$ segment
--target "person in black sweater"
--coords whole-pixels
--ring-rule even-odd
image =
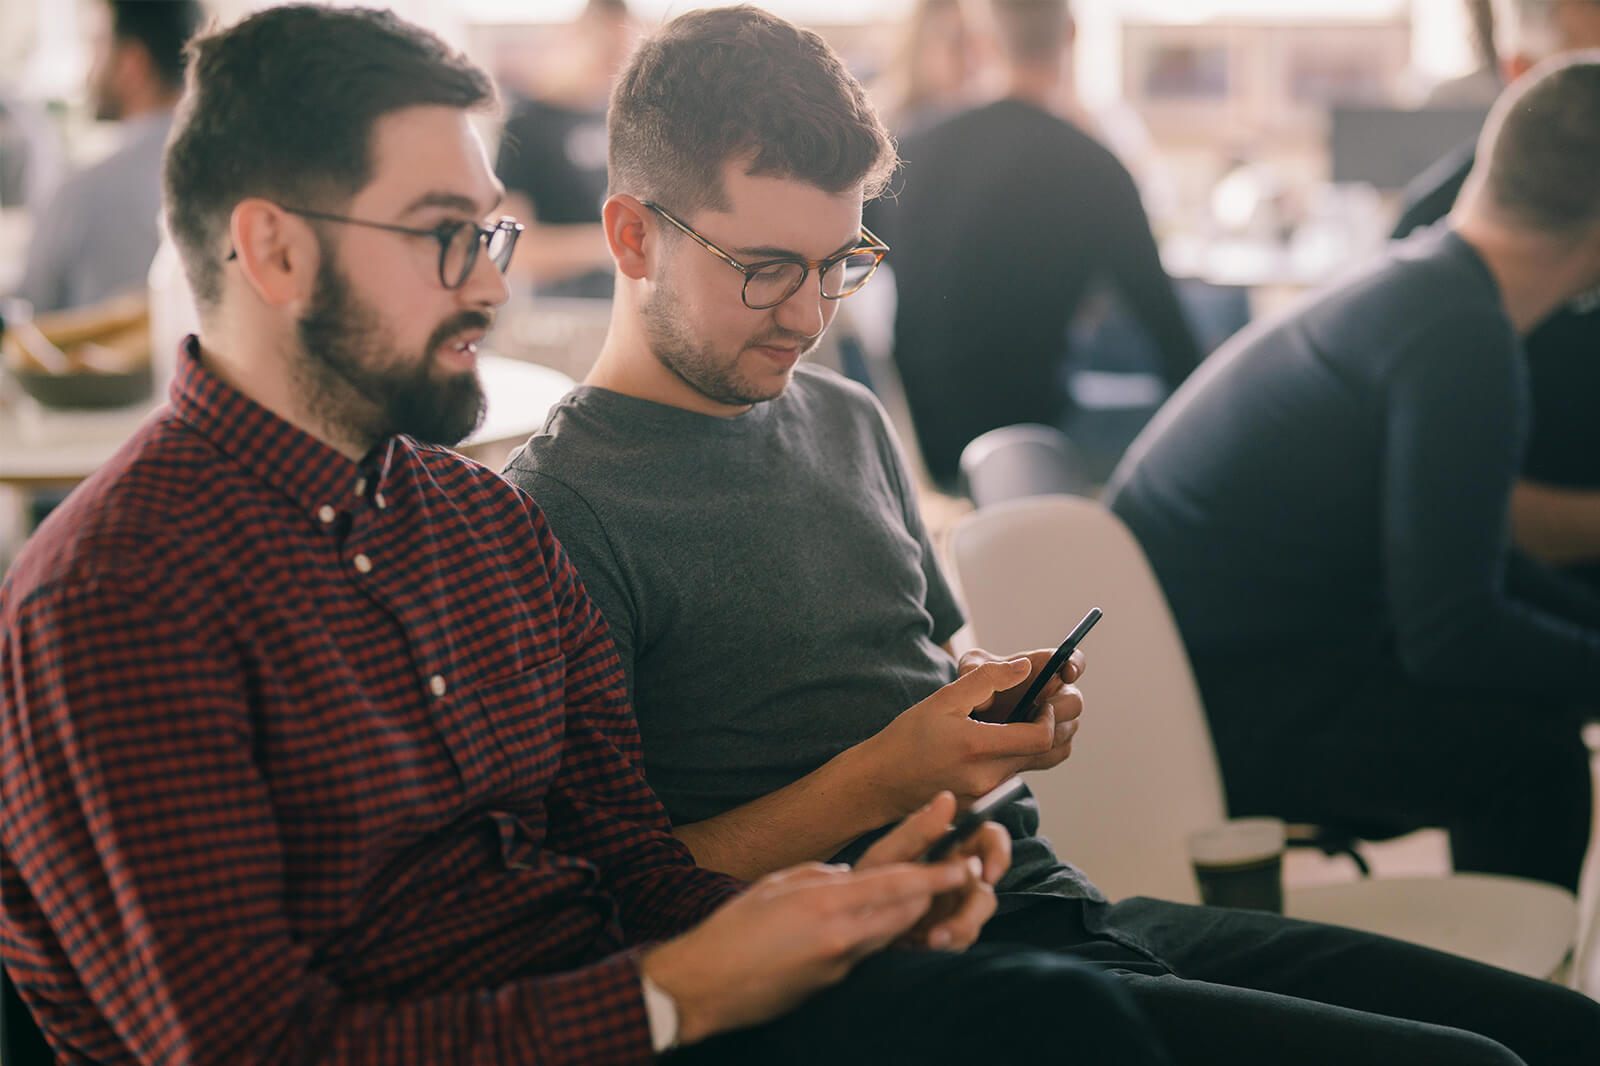
[[[1576,708],[1600,698],[1600,600],[1512,550],[1507,503],[1522,460],[1529,418],[1527,371],[1519,340],[1574,295],[1600,284],[1600,56],[1591,52],[1541,66],[1505,95],[1490,115],[1478,166],[1450,220],[1393,246],[1378,262],[1329,291],[1234,338],[1174,396],[1130,449],[1108,487],[1107,502],[1135,533],[1161,580],[1193,660],[1234,814],[1268,813],[1299,821],[1447,827],[1457,869],[1523,875],[1574,887],[1590,829],[1590,776]]]
[[[1512,499],[1513,534],[1518,547],[1600,588],[1600,421],[1593,413],[1600,396],[1600,300],[1574,303],[1554,313],[1525,339],[1532,407],[1531,430],[1520,479]],[[1595,0],[1514,0],[1502,7],[1496,30],[1507,75],[1514,80],[1545,55],[1600,46],[1600,3]],[[1455,202],[1475,161],[1475,144],[1466,144],[1446,155],[1407,186],[1405,207],[1392,235],[1399,239],[1446,216]]]
[[[1068,323],[1094,281],[1111,281],[1128,309],[1155,340],[1168,386],[1179,384],[1200,360],[1197,346],[1164,270],[1133,178],[1100,143],[1047,109],[1058,91],[1072,24],[1064,3],[995,1],[993,14],[1008,87],[1005,97],[905,138],[903,188],[872,219],[882,219],[899,292],[893,350],[929,474],[946,486],[954,480],[962,447],[988,429],[1020,422],[1061,423],[1071,408],[1063,377]]]

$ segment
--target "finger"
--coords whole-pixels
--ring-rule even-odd
[[[1070,684],[1081,678],[1086,668],[1086,661],[1082,649],[1075,649],[1071,654],[1060,672],[1062,679]]]
[[[957,808],[955,797],[948,791],[941,791],[929,803],[905,819],[892,831],[875,842],[857,863],[857,869],[868,869],[890,863],[916,861],[948,830]]]
[[[958,678],[964,676],[985,663],[1001,661],[995,656],[982,649],[970,649],[958,659]],[[974,714],[986,710],[993,706],[995,697],[990,696],[974,706],[972,710]]]
[[[1072,748],[1071,739],[1055,745],[1048,751],[1023,761],[1018,767],[1018,772],[1050,770],[1058,766],[1070,757]]]
[[[976,941],[984,925],[996,910],[996,898],[993,888],[980,878],[981,860],[974,857],[969,859],[972,876],[959,892],[959,902],[954,912],[941,920],[928,931],[928,946],[937,949],[962,950]]]
[[[1009,869],[1012,853],[1010,833],[1003,826],[995,822],[987,822],[963,848],[963,855],[978,858],[982,865],[981,878],[987,884],[996,885]]]
[[[833,878],[849,873],[851,868],[846,864],[835,864],[816,862],[803,862],[766,875],[758,880],[756,884],[768,884],[780,887],[791,887],[795,885]]]
[[[900,863],[855,872],[849,879],[812,885],[807,891],[812,892],[823,923],[832,931],[836,952],[850,951],[864,942],[882,938],[892,939],[903,934],[925,914],[936,897],[958,889],[969,876],[959,863],[921,864]]]
[[[969,757],[976,760],[987,759],[1028,759],[1046,753],[1052,748],[1055,719],[1050,703],[1044,703],[1032,719],[1013,723],[993,723],[974,720],[972,733],[965,738]]]
[[[988,705],[996,694],[1025,681],[1032,668],[1030,660],[1023,655],[1010,660],[994,660],[980,664],[964,675],[939,689],[923,703],[937,708],[948,713],[966,715],[981,705]]]
[[[1052,714],[1053,723],[1058,732],[1061,725],[1067,722],[1076,720],[1083,714],[1084,702],[1081,694],[1074,686],[1068,686],[1044,703],[1044,707]]]

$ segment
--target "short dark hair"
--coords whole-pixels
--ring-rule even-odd
[[[370,142],[373,125],[384,115],[413,106],[434,105],[472,110],[495,106],[495,90],[487,74],[436,36],[385,11],[300,4],[266,9],[225,30],[197,38],[190,44],[189,88],[180,102],[164,165],[164,203],[168,224],[198,303],[206,308],[220,301],[223,240],[233,208],[244,198],[261,197],[300,207],[334,209],[354,196],[371,178]]]
[[[177,90],[183,86],[185,61],[185,44],[199,28],[204,13],[196,0],[107,0],[112,19],[111,31],[114,41],[138,43],[145,50],[159,79],[168,89]]]
[[[1072,21],[1067,0],[990,0],[996,36],[1005,55],[1013,61],[1025,64],[1038,64],[1055,60],[1067,45]]]
[[[1519,223],[1557,237],[1579,237],[1600,223],[1600,49],[1568,53],[1542,62],[1503,94],[1488,119],[1479,158],[1487,159],[1486,190],[1495,206]]]
[[[867,200],[881,192],[897,162],[893,144],[862,87],[820,36],[754,7],[747,5],[691,12],[674,19],[639,44],[615,85],[608,118],[610,190],[659,201],[681,212],[727,204],[720,171],[727,160],[749,156],[749,174],[794,178],[835,194],[863,183]]]

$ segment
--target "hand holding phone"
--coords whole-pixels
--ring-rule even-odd
[[[1037,712],[1037,701],[1051,678],[1056,675],[1090,629],[1099,621],[1103,614],[1099,607],[1092,607],[1066,637],[1035,677],[1006,720],[1007,724],[1031,720]]]
[[[948,831],[927,849],[919,861],[926,863],[935,863],[943,860],[958,846],[973,835],[987,821],[993,820],[993,814],[1025,795],[1025,786],[1020,777],[1014,776],[977,799],[964,811],[957,815]]]

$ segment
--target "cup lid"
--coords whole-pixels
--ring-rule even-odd
[[[1191,834],[1187,840],[1191,860],[1198,863],[1217,865],[1232,865],[1265,859],[1282,852],[1286,843],[1285,823],[1280,819],[1267,817],[1251,817],[1231,820],[1214,827]]]

